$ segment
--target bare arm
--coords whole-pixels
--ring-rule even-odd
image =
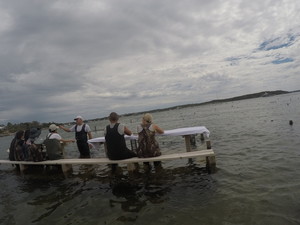
[[[163,134],[164,132],[165,131],[158,126],[154,124],[153,127],[155,131],[156,132],[160,134]]]
[[[129,130],[125,125],[124,129],[124,133],[127,135],[131,136],[132,134],[131,130]]]
[[[61,142],[66,143],[75,142],[75,139],[60,139]]]
[[[70,129],[65,127],[61,125],[59,125],[59,128],[67,132],[71,132],[71,130]]]
[[[92,139],[93,137],[92,138],[92,133],[90,132],[88,132],[88,139]]]

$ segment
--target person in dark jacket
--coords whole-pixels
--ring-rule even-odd
[[[24,156],[23,154],[22,147],[24,143],[24,130],[21,130],[16,132],[15,136],[11,142],[9,150],[9,160],[12,161],[17,161],[24,160]],[[17,150],[18,149],[20,150]]]

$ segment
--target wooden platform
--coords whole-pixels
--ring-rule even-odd
[[[211,172],[215,171],[216,164],[214,151],[211,148],[211,144],[209,139],[206,140],[206,144],[207,150],[202,150],[192,151],[191,145],[195,140],[195,135],[199,133],[202,141],[209,137],[210,132],[206,127],[202,126],[197,127],[191,127],[181,128],[170,130],[165,130],[165,133],[161,136],[179,136],[183,137],[185,142],[186,152],[178,153],[166,154],[162,153],[162,155],[158,157],[146,158],[136,158],[138,157],[122,160],[110,160],[106,157],[100,158],[76,159],[69,159],[49,160],[40,162],[24,161],[18,161],[0,160],[0,164],[15,164],[20,165],[21,172],[25,170],[27,165],[61,165],[63,172],[67,172],[71,169],[73,164],[91,165],[95,165],[122,164],[127,164],[128,170],[134,170],[134,163],[148,162],[161,161],[165,161],[170,160],[203,157],[206,159],[206,166]],[[104,137],[100,137],[98,138],[90,139],[88,142],[96,148],[102,144],[106,147]],[[130,140],[132,151],[136,150],[137,144],[137,136],[131,135],[133,136],[126,136],[125,139]]]
[[[80,159],[82,158],[76,159],[68,159],[50,160],[38,162],[26,161],[20,161],[0,160],[0,164],[15,164],[20,165],[20,170],[22,171],[26,169],[26,165],[61,165],[64,172],[67,172],[71,167],[70,165],[76,164],[87,165],[97,165],[120,164],[130,164],[146,162],[160,161],[164,161],[178,159],[194,158],[201,157],[206,157],[206,167],[213,169],[215,166],[215,162],[214,158],[215,154],[213,150],[209,149],[210,150],[201,150],[189,152],[177,153],[162,155],[157,157],[145,158],[138,158],[136,157],[128,159],[120,160],[111,160],[107,158],[94,158]],[[132,166],[128,166],[128,168],[130,167]]]

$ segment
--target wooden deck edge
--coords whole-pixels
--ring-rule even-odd
[[[49,160],[39,162],[25,161],[16,161],[4,160],[0,160],[0,164],[8,164],[31,165],[53,165],[76,164],[123,164],[134,163],[145,162],[162,161],[178,159],[191,158],[204,157],[215,156],[214,150],[210,149],[208,150],[201,150],[189,152],[179,153],[175,153],[164,155],[158,156],[160,157],[142,158],[138,158],[136,157],[128,159],[120,160],[110,160],[107,158],[96,158],[80,159],[82,158],[76,159],[69,159]]]

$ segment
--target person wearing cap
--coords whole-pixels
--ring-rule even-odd
[[[106,126],[104,130],[105,140],[107,151],[107,155],[109,159],[114,160],[118,160],[136,157],[136,154],[132,151],[127,148],[126,143],[124,136],[125,134],[130,136],[132,133],[125,125],[121,124],[118,122],[119,118],[119,115],[115,112],[110,113],[110,114],[108,118],[110,122],[110,124]]]
[[[54,124],[51,124],[49,127],[49,132],[44,143],[46,146],[46,150],[48,158],[48,159],[53,160],[59,159],[63,158],[63,149],[61,143],[61,142],[64,143],[75,142],[75,140],[71,139],[62,139],[62,138],[57,132],[57,131],[59,127]]]
[[[153,118],[151,114],[147,113],[143,115],[141,123],[137,128],[138,136],[138,144],[137,153],[138,157],[143,158],[154,157],[159,156],[162,154],[161,153],[158,142],[155,138],[155,133],[163,134],[164,130],[162,129],[157,125],[153,123]],[[154,162],[155,167],[160,165],[161,164],[158,160],[157,162]],[[144,164],[145,166],[150,168],[150,164],[146,162]]]
[[[67,132],[75,132],[75,137],[77,145],[77,147],[80,153],[80,158],[90,158],[90,148],[88,143],[88,139],[92,139],[92,135],[91,130],[88,124],[86,124],[82,121],[84,120],[82,116],[76,116],[74,119],[76,122],[77,123],[70,128],[67,128],[61,125],[58,127],[60,128]]]
[[[57,130],[60,128],[54,124],[51,124],[49,127],[49,134],[46,136],[50,139],[55,139],[59,140],[59,141],[64,143],[75,142],[75,140],[73,139],[62,139],[62,138],[57,132]]]

